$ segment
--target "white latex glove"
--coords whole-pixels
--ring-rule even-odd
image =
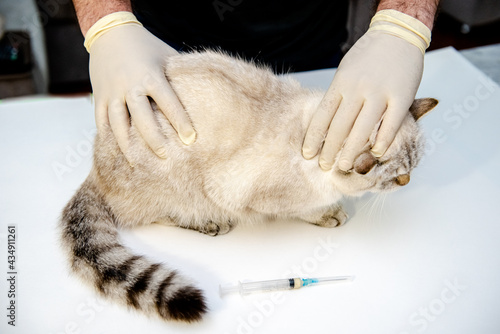
[[[376,158],[383,155],[392,142],[413,101],[422,77],[424,53],[430,39],[430,30],[421,22],[405,14],[392,10],[383,10],[376,14],[366,34],[361,37],[347,53],[341,61],[331,84],[313,117],[307,131],[302,150],[304,158],[310,159],[320,152],[319,163],[323,170],[331,169],[337,157],[339,170],[347,171],[352,168],[354,159],[359,155],[379,121],[383,119],[371,152]]]
[[[168,155],[165,147],[166,139],[161,132],[153,114],[151,105],[148,97],[152,98],[177,132],[181,140],[186,144],[190,144],[195,141],[196,134],[188,116],[174,92],[164,74],[164,68],[169,56],[177,54],[175,50],[149,32],[137,21],[132,13],[126,12],[118,12],[106,16],[94,24],[86,34],[85,45],[90,54],[90,76],[96,105],[95,114],[98,130],[109,123],[121,150],[132,164],[128,153],[129,141],[130,115],[146,143],[159,157],[164,158]]]

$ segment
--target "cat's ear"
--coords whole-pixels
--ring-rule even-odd
[[[419,99],[416,99],[410,107],[409,110],[415,120],[419,120],[419,119],[430,111],[438,104],[438,100],[437,100],[433,98],[423,98]]]
[[[366,174],[374,167],[377,162],[376,158],[368,151],[366,151],[357,156],[359,157],[355,159],[354,164],[354,170],[359,174],[365,175]]]

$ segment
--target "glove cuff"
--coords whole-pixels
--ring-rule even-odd
[[[368,31],[381,31],[401,38],[414,45],[420,49],[423,55],[431,42],[431,31],[427,26],[417,19],[413,17],[398,11],[390,9],[378,11],[372,19]]]
[[[120,25],[129,24],[133,24],[141,26],[143,25],[138,21],[133,13],[125,11],[115,12],[107,15],[98,20],[87,32],[85,36],[84,46],[89,53],[92,45],[100,36],[110,29]]]

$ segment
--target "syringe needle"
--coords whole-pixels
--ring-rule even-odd
[[[353,281],[355,277],[356,276],[333,276],[331,277],[311,278],[304,278],[302,279],[303,283],[303,286],[313,285],[325,283],[330,283],[340,281]]]

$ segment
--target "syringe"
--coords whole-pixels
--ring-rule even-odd
[[[281,290],[287,290],[298,289],[302,287],[315,285],[325,283],[344,281],[353,281],[355,277],[353,276],[336,276],[332,277],[312,278],[294,278],[260,281],[254,281],[244,282],[240,281],[236,284],[232,283],[221,285],[219,287],[219,291],[221,296],[231,293],[239,292],[242,295],[259,292],[267,292]]]

